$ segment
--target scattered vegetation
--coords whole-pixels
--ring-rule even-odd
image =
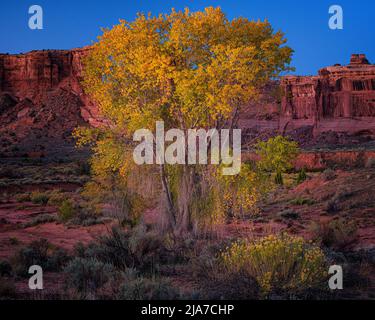
[[[40,214],[32,219],[30,222],[27,222],[23,224],[23,227],[26,228],[42,224],[49,223],[57,221],[57,217],[55,215],[51,214]]]
[[[20,249],[11,260],[12,267],[15,273],[20,276],[27,276],[29,267],[33,265],[39,265],[46,271],[59,271],[69,258],[66,252],[62,249],[57,248],[51,245],[48,241],[44,239],[40,239],[32,242],[27,246]]]
[[[315,239],[321,242],[324,246],[331,247],[338,250],[343,250],[348,246],[356,241],[358,236],[357,231],[358,228],[355,222],[351,221],[341,218],[328,221],[317,223],[312,223],[311,229]]]
[[[58,209],[58,217],[62,222],[66,222],[71,219],[72,219],[75,213],[75,209],[73,204],[71,200],[64,200]]]
[[[305,168],[304,168],[300,170],[298,174],[296,182],[298,183],[296,184],[299,184],[303,182],[307,179],[307,176]]]
[[[39,204],[46,205],[48,202],[49,198],[48,193],[44,192],[37,191],[33,191],[30,196],[31,201],[35,204]]]
[[[321,288],[326,279],[327,273],[325,262],[325,257],[321,249],[306,242],[301,238],[291,236],[284,234],[278,236],[272,235],[253,242],[242,241],[234,243],[221,254],[221,258],[224,265],[229,273],[244,272],[248,274],[257,280],[264,295],[268,295],[273,292],[278,292],[291,295],[301,293],[306,290]]]
[[[93,258],[84,259],[84,258],[76,257],[68,263],[68,265],[64,268],[64,272],[66,275],[67,286],[76,290],[84,296],[82,297],[88,297],[89,293],[90,294],[96,293],[105,283],[109,281],[114,271],[114,269],[112,265],[104,263]]]
[[[342,208],[343,202],[353,195],[353,191],[344,189],[338,189],[335,194],[327,203],[326,211],[329,213],[335,213],[341,210]]]
[[[258,142],[255,147],[258,155],[260,155],[261,159],[259,162],[258,167],[266,171],[276,172],[275,181],[276,184],[282,185],[283,183],[282,173],[283,173],[292,168],[293,164],[293,160],[298,156],[299,150],[297,142],[292,141],[282,136],[277,136],[273,138],[270,138],[267,142],[262,141]]]
[[[287,209],[282,211],[277,215],[280,217],[286,219],[297,219],[299,218],[299,214],[295,211],[290,209]]]
[[[296,205],[302,206],[303,205],[313,205],[315,204],[315,200],[306,198],[299,197],[297,198],[296,198],[290,201],[291,204]]]

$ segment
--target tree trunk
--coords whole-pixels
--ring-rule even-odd
[[[167,224],[167,228],[173,230],[175,229],[176,222],[176,218],[174,206],[170,192],[170,191],[168,183],[165,172],[165,169],[164,165],[160,165],[160,174],[164,198],[166,204]]]
[[[194,194],[194,169],[186,165],[183,167],[182,174],[180,181],[178,198],[177,205],[178,205],[177,230],[178,235],[182,236],[192,231],[192,205]]]

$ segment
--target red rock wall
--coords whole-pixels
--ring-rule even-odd
[[[293,136],[303,145],[307,143],[314,144],[317,137],[328,137],[331,145],[338,142],[325,132],[353,134],[363,133],[375,135],[375,65],[371,65],[363,55],[353,55],[348,66],[334,66],[321,69],[318,76],[308,77],[289,76],[282,79],[281,84],[274,82],[265,88],[262,97],[243,110],[239,122],[246,140],[250,142],[258,138],[259,133],[268,136],[280,133],[297,133]],[[76,126],[87,123],[93,126],[100,126],[105,122],[99,114],[98,109],[88,96],[84,94],[81,83],[82,77],[82,58],[90,48],[81,49],[32,51],[26,54],[12,55],[0,54],[0,152],[5,144],[7,150],[22,139],[31,138],[31,131],[40,130],[34,136],[67,136]],[[11,139],[14,132],[18,139]]]
[[[285,127],[294,128],[303,125],[313,125],[315,134],[319,134],[328,131],[334,131],[352,133],[356,133],[362,131],[368,131],[375,135],[375,65],[370,65],[367,59],[362,55],[353,55],[350,64],[346,66],[342,66],[338,65],[321,69],[318,76],[308,77],[303,77],[291,76],[283,78],[281,84],[284,91],[281,112],[281,127]]]

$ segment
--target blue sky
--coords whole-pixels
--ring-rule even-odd
[[[230,19],[235,17],[242,16],[251,19],[268,19],[276,30],[282,30],[288,39],[288,43],[295,51],[292,64],[296,69],[296,74],[315,74],[319,68],[336,63],[348,64],[351,53],[365,53],[371,62],[375,61],[375,30],[374,26],[375,0],[354,1],[350,0],[297,0],[225,0],[217,1],[147,0],[138,1],[122,0],[31,0],[2,0],[0,6],[0,52],[16,53],[25,52],[36,49],[68,49],[91,44],[101,32],[100,27],[110,27],[118,22],[120,18],[132,21],[135,17],[137,12],[151,12],[155,14],[169,12],[171,8],[182,9],[187,6],[193,11],[202,9],[208,6],[220,6]],[[344,12],[344,30],[329,30],[328,25],[328,8],[334,4],[342,5]],[[29,30],[28,25],[28,8],[34,4],[41,5],[44,11],[44,30]]]

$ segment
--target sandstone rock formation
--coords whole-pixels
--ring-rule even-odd
[[[349,65],[345,66],[337,65],[321,69],[318,76],[308,77],[289,76],[282,79],[281,85],[284,91],[280,118],[280,127],[286,130],[293,128],[298,128],[308,125],[312,126],[315,136],[329,131],[356,134],[366,133],[375,135],[375,65],[370,65],[364,54],[353,54]]]
[[[44,50],[15,55],[0,54],[0,155],[49,154],[53,152],[63,152],[70,153],[74,144],[70,136],[72,130],[79,125],[101,126],[105,122],[100,116],[97,107],[83,91],[81,83],[82,77],[82,59],[89,47],[70,50]],[[282,78],[281,82],[272,82],[266,87],[261,98],[245,108],[240,117],[239,125],[243,130],[245,141],[250,142],[262,135],[267,136],[285,132],[299,141],[304,146],[318,145],[357,144],[375,137],[375,65],[371,65],[364,55],[352,55],[349,66],[337,65],[320,69],[318,76],[289,76]]]
[[[86,54],[87,48],[70,50],[55,50],[33,51],[27,54],[11,55],[4,54],[0,55],[0,152],[7,154],[21,154],[38,151],[42,152],[46,150],[49,152],[59,146],[61,150],[68,145],[73,145],[69,137],[72,130],[79,125],[87,123],[93,126],[99,126],[102,122],[96,107],[83,92],[80,82],[82,73],[82,56]]]
[[[267,136],[279,133],[287,134],[300,142],[303,147],[356,145],[368,142],[375,139],[375,65],[371,65],[364,54],[353,54],[350,60],[350,64],[346,66],[336,65],[321,69],[317,76],[287,76],[282,78],[280,84],[273,84],[266,88],[264,93],[260,100],[249,106],[241,116],[239,123],[245,135],[250,142],[257,137],[260,133]],[[281,94],[275,91],[275,87],[279,87]]]

